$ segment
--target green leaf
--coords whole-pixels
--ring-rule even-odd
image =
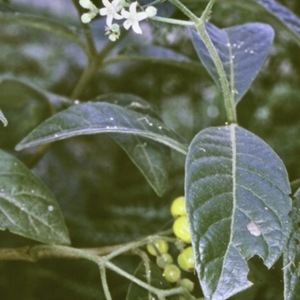
[[[5,230],[7,229],[13,233],[35,240],[45,243],[52,244],[69,244],[70,240],[68,234],[61,211],[55,199],[46,186],[17,159],[0,150],[0,230]]]
[[[16,146],[16,150],[20,150],[27,147],[30,147],[71,137],[81,135],[101,133],[114,133],[133,134],[148,138],[161,143],[174,149],[184,154],[187,154],[187,148],[181,137],[171,130],[161,122],[151,117],[108,103],[95,103],[90,102],[73,106],[55,115],[44,122],[35,129]]]
[[[112,133],[108,135],[117,142],[125,151],[133,162],[139,169],[155,192],[161,197],[164,193],[167,185],[170,156],[169,148],[165,146],[142,137],[135,135],[128,135]],[[147,102],[136,96],[128,94],[109,94],[97,98],[98,101],[104,101],[114,103],[131,110],[140,112],[144,114],[147,114],[160,121],[159,117],[153,107]]]
[[[158,196],[162,196],[165,192],[168,181],[168,174],[170,157],[170,153],[169,148],[163,145],[157,143],[146,138],[134,135],[114,134],[109,134],[124,150],[128,155],[133,162],[139,169]]]
[[[39,90],[32,86],[19,80],[9,79],[4,79],[0,81],[0,106],[9,122],[8,126],[6,128],[0,127],[0,147],[6,149],[12,149],[20,139],[24,137],[40,123],[51,115],[52,107],[47,96]]]
[[[74,29],[66,26],[53,20],[38,16],[34,15],[19,13],[4,12],[0,12],[0,22],[9,22],[22,25],[27,26],[48,32],[69,40],[70,41],[75,43],[83,49],[87,54],[88,51],[85,45],[79,37],[78,33]]]
[[[295,41],[299,44],[300,42],[300,18],[287,8],[281,4],[273,0],[251,0],[254,2],[265,9],[268,13],[269,13],[287,29],[291,34]]]
[[[103,66],[107,66],[115,63],[124,62],[134,61],[141,62],[148,64],[156,64],[165,65],[178,68],[180,69],[184,69],[198,74],[201,69],[202,65],[194,62],[190,62],[182,60],[172,59],[169,58],[167,59],[160,57],[155,56],[151,57],[152,56],[134,55],[115,55],[117,56],[112,56],[105,59],[103,63]]]
[[[113,63],[133,61],[142,62],[148,64],[156,64],[169,66],[187,70],[198,74],[202,67],[201,63],[195,63],[195,61],[192,61],[186,56],[164,47],[154,46],[149,45],[145,46],[144,45],[128,48],[124,43],[124,49],[121,49],[120,53],[114,56],[108,57],[104,60],[104,65],[108,65]]]
[[[219,55],[223,65],[230,88],[231,95],[237,104],[247,91],[255,78],[261,69],[271,49],[273,43],[274,33],[272,27],[266,24],[258,23],[253,23],[222,29],[222,30],[210,23],[206,23],[206,28],[207,32],[211,39]],[[199,57],[219,88],[220,86],[219,75],[208,51],[200,36],[196,30],[192,28],[191,33],[192,41]]]
[[[146,276],[147,273],[150,274],[150,280],[149,284],[154,287],[161,289],[170,289],[170,285],[165,279],[162,274],[162,270],[158,268],[155,264],[149,261],[149,267],[148,273],[147,271],[143,262],[141,262],[135,272],[134,276],[139,279],[145,282]],[[134,283],[131,283],[128,290],[126,300],[147,300],[151,299],[154,300],[158,300],[158,297],[152,294],[150,299],[149,292],[145,289]],[[179,296],[170,296],[167,300],[177,300]]]
[[[248,271],[247,260],[256,255],[262,258],[269,269],[282,254],[291,230],[291,223],[288,215],[291,209],[290,190],[287,173],[285,167],[280,159],[268,145],[255,135],[236,125],[232,125],[223,127],[207,128],[198,134],[190,145],[186,165],[186,186],[187,210],[191,228],[192,242],[196,256],[196,268],[204,294],[207,299],[226,299],[235,294],[250,287],[252,283],[247,279]]]
[[[295,199],[293,202],[293,209],[291,215],[292,220],[293,224],[293,231],[287,244],[287,246],[283,256],[284,284],[284,300],[295,300],[299,299],[300,289],[300,236],[300,230],[299,226],[300,222],[300,190],[299,188],[295,195]]]

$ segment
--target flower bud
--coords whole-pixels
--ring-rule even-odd
[[[90,9],[91,7],[92,6],[93,6],[92,2],[89,0],[79,0],[79,4],[84,8],[86,9]]]
[[[82,23],[86,23],[85,24],[90,22],[92,20],[93,16],[89,13],[84,13],[81,17],[81,19]]]
[[[149,18],[150,17],[154,17],[156,15],[157,11],[157,9],[153,6],[148,6],[145,11],[146,11],[146,12]]]

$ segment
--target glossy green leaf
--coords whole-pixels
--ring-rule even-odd
[[[256,255],[262,258],[266,266],[270,268],[282,254],[291,230],[291,224],[289,213],[291,209],[290,190],[287,173],[285,167],[280,159],[268,145],[255,135],[232,123],[230,126],[209,128],[202,131],[197,135],[190,145],[186,164],[186,187],[187,208],[191,229],[192,241],[196,256],[196,268],[204,294],[207,299],[226,299],[237,293],[250,287],[252,283],[247,278],[249,270],[247,260]]]
[[[142,62],[149,64],[156,64],[169,66],[187,70],[198,74],[200,69],[201,71],[202,66],[200,63],[196,63],[192,61],[186,56],[182,54],[176,52],[170,49],[163,47],[148,45],[147,46],[143,45],[137,47],[129,48],[124,43],[124,49],[121,49],[119,54],[111,57],[107,57],[104,61],[104,64],[107,65],[114,63],[131,61]]]
[[[145,138],[135,135],[128,135],[113,133],[108,135],[117,142],[124,150],[128,155],[132,161],[138,168],[156,193],[160,196],[164,195],[168,180],[168,176],[170,156],[170,151],[168,147]],[[160,121],[161,121],[153,107],[146,101],[134,95],[124,94],[109,94],[97,98],[98,101],[103,101],[113,103],[131,110],[146,114]]]
[[[168,181],[168,174],[170,158],[170,153],[169,148],[163,145],[142,137],[134,135],[114,134],[109,134],[124,150],[128,155],[133,162],[139,169],[158,196],[162,196],[165,192]]]
[[[95,103],[90,102],[73,106],[55,115],[44,122],[34,130],[17,145],[15,149],[20,150],[24,148],[55,141],[75,136],[81,135],[101,133],[114,133],[133,134],[148,138],[161,143],[174,149],[186,155],[187,149],[182,138],[166,126],[161,122],[153,118],[124,108],[110,103]]]
[[[157,110],[148,102],[141,98],[137,96],[132,94],[120,93],[110,93],[108,94],[102,95],[93,100],[93,101],[98,102],[106,102],[120,106],[121,106],[127,109],[141,113],[145,115],[148,115],[160,121],[162,121],[159,115]]]
[[[299,188],[295,195],[295,199],[293,202],[293,209],[291,215],[292,220],[293,224],[293,231],[289,240],[285,251],[283,257],[284,283],[284,300],[295,300],[299,299],[300,291],[300,230],[299,226],[300,222],[300,190]]]
[[[230,86],[231,96],[237,104],[247,91],[255,78],[261,69],[271,49],[273,43],[274,33],[272,27],[266,24],[258,23],[253,23],[222,29],[218,28],[211,23],[207,23],[206,28],[207,32],[220,56],[227,79]],[[200,36],[196,30],[192,29],[191,32],[192,41],[199,57],[219,88],[220,86],[219,75],[208,51]]]
[[[126,55],[118,55],[110,57],[104,60],[103,64],[104,66],[113,64],[115,63],[132,61],[143,62],[149,64],[156,64],[165,65],[182,69],[188,70],[195,73],[199,73],[199,68],[202,68],[201,64],[196,63],[194,62],[190,62],[182,60],[172,59],[155,56],[151,57],[151,56],[136,55],[132,55],[132,51],[130,56],[130,54]]]
[[[19,13],[4,12],[0,12],[0,22],[9,22],[22,25],[27,26],[41,30],[43,30],[61,37],[69,40],[75,43],[81,47],[84,51],[88,53],[88,51],[85,45],[79,37],[78,33],[72,28],[66,26],[53,20],[38,16],[34,15]]]
[[[55,199],[46,186],[17,159],[0,150],[0,230],[8,230],[16,234],[41,242],[51,244],[69,244],[70,242],[67,229],[65,225],[63,217],[59,207]]]
[[[290,10],[281,4],[273,0],[251,0],[263,8],[280,22],[283,26],[287,28],[294,38],[296,42],[300,43],[300,18],[296,15]]]
[[[158,268],[155,264],[150,261],[149,266],[148,274],[150,274],[150,276],[148,284],[154,287],[161,289],[169,289],[170,285],[165,279],[162,274],[162,270]],[[158,296],[151,294],[149,296],[149,292],[145,289],[134,283],[131,283],[128,290],[126,300],[147,300],[151,299],[154,300],[158,300]],[[146,275],[147,273],[144,262],[141,262],[135,272],[134,276],[143,281],[143,282],[147,282],[146,280],[147,276]],[[179,296],[170,296],[167,300],[177,300]]]
[[[19,80],[9,79],[4,79],[0,81],[0,106],[5,116],[9,123],[7,127],[0,126],[0,147],[4,149],[12,149],[20,139],[26,135],[43,121],[51,115],[52,109],[47,96],[39,90],[32,86]]]

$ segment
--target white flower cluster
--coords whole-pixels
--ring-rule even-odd
[[[139,22],[146,19],[150,17],[154,17],[157,11],[155,7],[151,6],[147,7],[145,11],[141,11],[137,12],[138,2],[133,2],[129,5],[125,0],[114,0],[111,2],[108,0],[102,0],[104,7],[99,9],[89,0],[79,0],[79,4],[84,8],[89,10],[89,13],[84,13],[81,17],[81,21],[84,23],[89,23],[98,13],[102,16],[106,16],[106,33],[111,41],[115,41],[119,38],[120,34],[120,26],[112,21],[125,19],[123,23],[124,28],[127,30],[132,26],[133,31],[138,34],[142,34],[142,31],[140,27]],[[129,6],[129,10],[124,9]]]

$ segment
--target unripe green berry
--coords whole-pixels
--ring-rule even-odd
[[[172,202],[171,209],[171,213],[173,217],[183,216],[186,215],[186,204],[185,197],[182,196],[177,198]]]
[[[193,249],[190,245],[190,247],[188,247],[178,256],[177,260],[178,264],[182,270],[187,271],[193,271],[195,267],[195,261]]]
[[[169,247],[167,242],[163,240],[156,240],[152,243],[148,243],[147,245],[147,249],[150,254],[154,256],[157,256],[161,254],[169,252],[168,251]]]
[[[171,255],[168,253],[163,253],[162,255],[158,256],[156,260],[156,264],[161,268],[163,269],[168,265],[173,263],[173,259]]]
[[[173,264],[169,264],[164,270],[163,275],[168,282],[174,283],[178,281],[180,279],[181,273],[180,269],[175,265]]]
[[[185,279],[180,280],[180,286],[184,287],[187,291],[191,293],[193,291],[194,287],[194,283],[190,280],[187,278],[183,278]]]
[[[191,243],[191,236],[189,228],[188,220],[186,216],[182,216],[178,218],[177,218],[174,223],[173,226],[173,231],[176,236],[181,239],[186,243]]]

